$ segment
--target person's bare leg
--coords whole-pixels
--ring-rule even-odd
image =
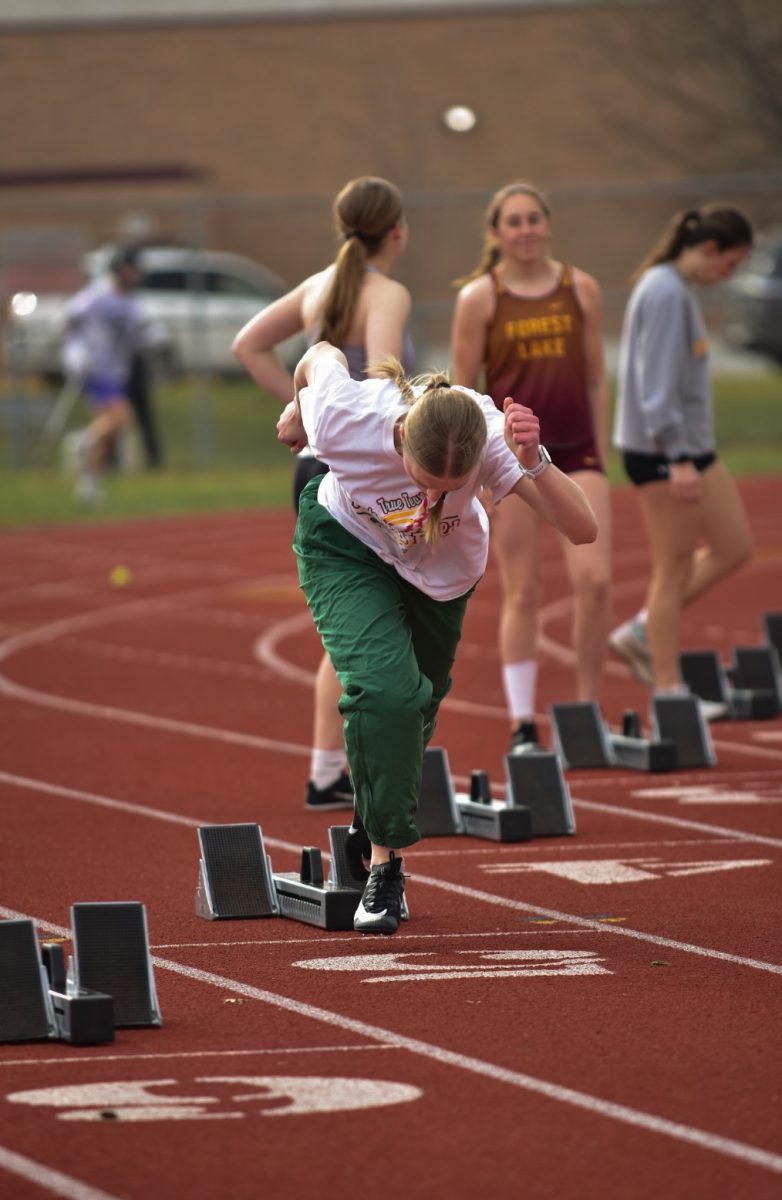
[[[701,532],[706,544],[696,550],[684,600],[685,608],[721,580],[738,569],[752,557],[752,537],[745,509],[735,480],[719,460],[701,474],[702,495],[701,502],[702,526]]]
[[[597,517],[598,533],[595,542],[577,547],[562,539],[565,562],[574,593],[573,624],[573,644],[576,656],[577,696],[582,701],[599,699],[611,620],[611,513],[609,484],[606,476],[594,471],[579,471],[572,476],[584,491]]]
[[[647,637],[653,661],[656,687],[661,691],[676,689],[681,683],[679,657],[681,646],[681,626],[684,601],[693,565],[693,557],[701,521],[701,503],[687,503],[673,499],[667,479],[639,487],[640,505],[650,542],[653,564],[648,597]]]
[[[534,717],[538,611],[540,592],[540,530],[538,517],[530,507],[514,496],[509,496],[493,510],[491,524],[491,543],[498,567],[501,591],[501,606],[498,633],[498,647],[511,731],[515,730],[520,721]],[[520,683],[514,683],[514,674],[520,677]]]
[[[338,704],[342,691],[342,687],[328,655],[324,654],[317,670],[314,693],[313,747],[331,751],[344,750],[343,730],[343,720],[338,708]]]

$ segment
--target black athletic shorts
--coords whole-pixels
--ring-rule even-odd
[[[670,463],[663,455],[651,455],[628,451],[624,451],[622,455],[625,472],[632,483],[636,486],[642,486],[646,484],[668,478]],[[697,456],[693,456],[692,462],[698,472],[703,472],[717,460],[717,453],[711,452]]]

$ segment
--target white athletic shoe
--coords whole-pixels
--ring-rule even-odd
[[[93,471],[84,470],[79,473],[74,492],[75,499],[81,504],[87,507],[98,507],[104,502],[104,493],[99,479]]]
[[[644,624],[635,618],[616,627],[608,636],[608,646],[628,664],[633,674],[639,681],[648,686],[654,686],[654,672]]]
[[[699,705],[702,716],[706,722],[713,722],[725,718],[728,714],[728,708],[725,703],[699,698]]]

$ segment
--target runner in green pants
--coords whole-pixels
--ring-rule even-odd
[[[488,517],[477,496],[486,489],[496,505],[512,490],[575,544],[595,539],[596,520],[580,486],[553,466],[539,440],[539,424],[532,411],[509,400],[503,415],[489,398],[464,388],[452,388],[445,375],[431,375],[411,384],[395,359],[375,368],[376,378],[359,381],[350,378],[345,355],[322,341],[305,353],[294,374],[296,397],[278,421],[279,438],[295,452],[309,442],[315,455],[330,464],[330,472],[309,484],[302,495],[294,545],[303,591],[343,688],[340,707],[344,717],[347,755],[355,790],[356,824],[366,830],[371,847],[371,869],[353,924],[362,933],[394,933],[399,926],[404,890],[403,860],[397,853],[420,839],[415,824],[424,749],[433,732],[438,707],[446,692],[468,598],[485,570],[488,553]]]

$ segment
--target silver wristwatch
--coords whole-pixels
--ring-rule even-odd
[[[544,473],[547,469],[552,460],[550,455],[545,446],[539,444],[539,462],[533,469],[523,468],[525,476],[531,479],[535,479]]]

